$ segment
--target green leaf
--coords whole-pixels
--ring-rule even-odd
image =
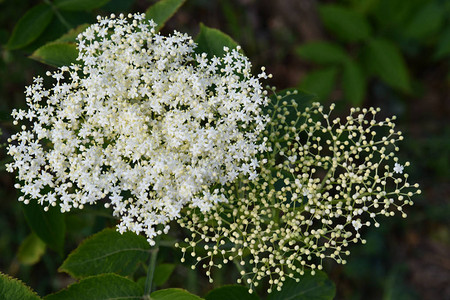
[[[53,12],[50,6],[46,4],[40,4],[35,6],[26,12],[24,16],[20,18],[20,19],[14,28],[11,36],[7,44],[7,49],[18,49],[23,47],[29,44],[38,38],[47,27],[51,21],[53,16]]]
[[[30,201],[28,205],[22,204],[22,208],[26,219],[33,232],[52,249],[62,254],[63,250],[65,234],[65,220],[64,216],[60,211],[59,207],[49,207],[49,209],[46,213],[43,206],[38,204],[37,201]]]
[[[54,4],[58,9],[70,11],[92,10],[101,7],[109,2],[111,0],[95,0],[97,1],[89,0],[54,0]]]
[[[334,88],[338,69],[335,67],[330,67],[328,68],[322,69],[310,72],[304,77],[299,86],[300,89],[305,91],[316,95],[321,100],[326,100]]]
[[[424,6],[419,8],[415,15],[412,17],[410,21],[403,30],[404,35],[416,39],[422,39],[431,35],[436,34],[441,27],[444,21],[444,17],[445,11],[438,3],[433,1]]]
[[[225,47],[232,49],[236,48],[238,45],[231,37],[217,29],[210,28],[201,23],[200,26],[200,31],[196,38],[196,41],[198,45],[195,51],[198,53],[207,53],[210,57],[215,56],[219,57],[225,53],[224,48]]]
[[[82,299],[97,300],[111,300],[115,299],[128,300],[141,300],[144,293],[143,289],[136,283],[124,277],[114,274],[103,274],[94,276],[83,279],[78,282],[71,285],[66,289],[53,294],[48,295],[43,299],[48,300],[78,300]]]
[[[205,297],[206,300],[256,300],[260,299],[254,294],[250,294],[248,291],[248,288],[240,285],[227,285],[211,290]]]
[[[374,38],[367,43],[368,51],[366,59],[370,71],[376,75],[387,84],[394,88],[407,93],[411,91],[410,75],[403,57],[400,51],[396,45],[389,41],[381,38],[376,39]]]
[[[183,4],[187,0],[161,0],[150,7],[146,11],[146,19],[151,19],[157,23],[156,31],[158,31],[165,25],[166,21],[172,17]]]
[[[450,55],[450,26],[447,26],[446,30],[440,35],[440,37],[435,54],[434,53],[434,58],[438,60]]]
[[[319,5],[319,13],[325,27],[327,29],[343,41],[354,42],[360,41],[368,38],[371,33],[371,28],[368,22],[363,15],[361,15],[341,5],[329,4]]]
[[[318,41],[314,42],[310,42],[301,46],[297,48],[297,52],[299,56],[309,61],[320,64],[340,64],[345,62],[350,59],[346,53],[339,45],[323,41]]]
[[[365,97],[366,89],[366,80],[364,75],[360,67],[355,61],[349,60],[344,65],[342,76],[342,85],[344,96],[352,105],[359,106],[363,103]]]
[[[169,278],[174,270],[176,265],[167,263],[165,264],[160,264],[155,267],[154,275],[153,280],[153,284],[156,286],[160,286],[164,284]]]
[[[122,234],[113,229],[107,228],[85,240],[70,254],[59,269],[59,271],[63,271],[75,278],[79,278],[104,273],[118,273],[124,275],[128,275],[134,272],[140,262],[146,261],[149,256],[150,245],[144,237],[131,232],[126,232]]]
[[[75,43],[76,41],[77,36],[84,31],[85,31],[85,29],[91,25],[88,24],[82,24],[78,26],[77,27],[70,30],[55,41],[56,42],[64,42]]]
[[[35,40],[31,43],[21,49],[26,53],[32,53],[39,48],[46,44],[54,41],[68,31],[62,22],[57,18],[52,18],[52,20],[42,34]]]
[[[18,251],[17,255],[18,259],[22,264],[27,265],[32,265],[38,262],[42,256],[45,252],[46,247],[44,242],[35,234],[31,233],[21,244]]]
[[[43,46],[48,43],[53,42],[57,40],[68,32],[66,25],[70,25],[70,28],[75,28],[79,25],[86,23],[91,23],[95,21],[95,18],[92,17],[90,13],[82,11],[74,12],[76,11],[66,11],[60,13],[62,17],[67,23],[62,23],[60,19],[55,17],[50,23],[41,35],[34,41],[22,49],[28,53],[33,53],[37,49]]]
[[[74,43],[62,42],[51,42],[41,47],[34,51],[30,58],[41,62],[50,65],[58,67],[65,66],[69,66],[73,63],[77,63],[78,51]]]
[[[267,300],[332,300],[335,295],[335,285],[327,276],[323,271],[316,271],[316,275],[311,275],[311,273],[306,273],[300,277],[299,283],[292,279],[287,279],[283,285],[281,291],[275,291],[268,295]]]
[[[168,289],[160,290],[153,292],[149,297],[153,300],[201,300],[202,298],[192,294],[185,290],[176,288],[172,288]]]
[[[16,279],[10,277],[0,272],[0,299],[11,300],[37,300],[42,299],[28,287],[20,281]]]

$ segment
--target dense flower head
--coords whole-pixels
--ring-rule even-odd
[[[402,139],[401,132],[395,131],[394,118],[376,121],[377,109],[352,109],[349,116],[343,119],[330,117],[334,104],[327,113],[319,103],[313,103],[310,107],[300,108],[296,101],[288,102],[289,91],[285,96],[274,97],[269,105],[271,119],[264,134],[268,139],[267,146],[273,150],[261,155],[261,170],[259,179],[251,181],[241,177],[238,182],[223,187],[228,201],[205,213],[193,207],[178,222],[190,233],[183,243],[178,244],[183,253],[190,253],[194,259],[194,265],[204,267],[209,277],[214,266],[219,268],[231,261],[236,261],[241,271],[238,281],[248,284],[251,292],[265,277],[270,286],[268,293],[275,287],[280,290],[287,276],[299,279],[307,267],[312,270],[321,269],[324,258],[330,258],[345,265],[350,243],[366,243],[359,233],[363,226],[379,226],[378,220],[380,216],[392,216],[399,214],[406,217],[403,207],[412,204],[411,196],[420,192],[417,185],[408,183],[408,174],[403,173],[403,166],[398,163],[396,142]]]
[[[10,172],[17,170],[20,183],[16,185],[23,193],[19,200],[26,202],[37,201],[46,207],[59,205],[63,213],[101,200],[112,206],[114,215],[120,217],[119,231],[145,233],[151,243],[159,231],[155,229],[158,224],[165,224],[164,231],[168,230],[168,222],[180,216],[181,209],[188,204],[206,213],[215,203],[228,201],[226,195],[217,188],[242,176],[251,180],[257,177],[258,160],[256,156],[266,150],[265,144],[257,140],[267,121],[261,109],[268,101],[259,79],[267,77],[264,70],[256,77],[251,74],[251,63],[238,49],[226,49],[222,57],[194,53],[196,45],[190,36],[177,32],[165,37],[155,31],[156,23],[145,19],[145,15],[135,15],[101,18],[78,36],[79,63],[46,74],[56,81],[50,89],[45,88],[42,77],[35,78],[34,83],[26,88],[27,110],[13,110],[14,123],[22,123],[22,131],[12,136],[8,151],[15,161],[7,166]]]

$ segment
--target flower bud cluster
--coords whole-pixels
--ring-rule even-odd
[[[238,281],[249,285],[251,292],[264,279],[268,281],[270,293],[274,288],[280,290],[287,277],[300,279],[305,269],[320,270],[324,259],[330,258],[344,265],[349,254],[348,246],[352,243],[366,243],[360,233],[362,227],[379,226],[378,220],[380,216],[393,216],[397,214],[406,217],[403,207],[412,204],[411,196],[419,194],[418,185],[408,183],[408,174],[403,173],[403,166],[399,164],[395,153],[398,149],[396,143],[402,139],[401,132],[395,131],[394,118],[377,121],[375,116],[379,110],[374,108],[364,109],[354,108],[346,118],[332,118],[333,104],[327,112],[318,102],[302,109],[297,102],[284,100],[292,97],[274,96],[269,106],[271,119],[263,136],[268,138],[267,145],[271,150],[261,156],[260,176],[254,181],[243,178],[224,187],[224,192],[229,201],[221,204],[206,213],[192,207],[179,222],[190,234],[179,246],[183,253],[190,253],[194,258],[194,265],[202,266],[210,277],[213,267],[221,268],[226,263],[235,261],[241,271]]]
[[[164,232],[168,230],[168,222],[180,216],[181,210],[187,203],[205,213],[217,203],[227,201],[226,197],[219,189],[210,187],[223,185],[239,176],[254,180],[259,163],[256,156],[267,147],[257,141],[267,121],[261,110],[267,103],[266,93],[259,80],[267,77],[264,70],[256,77],[251,74],[251,62],[237,49],[226,49],[222,57],[212,57],[194,52],[196,45],[190,36],[177,32],[165,37],[155,31],[156,23],[144,19],[144,15],[121,16],[98,17],[98,23],[91,26],[78,36],[79,62],[46,75],[56,80],[51,88],[46,88],[41,77],[34,78],[34,83],[26,88],[27,110],[13,110],[14,124],[22,123],[21,131],[12,136],[8,150],[14,160],[7,168],[9,172],[17,171],[19,182],[15,185],[24,194],[18,199],[26,203],[36,200],[45,207],[59,206],[63,213],[102,200],[120,220],[118,230],[145,234],[151,244],[158,233],[155,225],[164,224]]]

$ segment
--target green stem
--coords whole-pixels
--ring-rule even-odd
[[[72,29],[72,27],[69,22],[65,19],[59,11],[53,4],[50,0],[44,0],[44,2],[50,6],[59,20],[68,30]]]
[[[145,285],[145,295],[146,297],[147,295],[150,300],[150,295],[152,291],[152,287],[153,283],[154,273],[156,265],[157,256],[159,251],[159,236],[155,238],[155,246],[154,244],[152,251],[151,249],[151,254],[149,266],[147,271],[147,275]]]

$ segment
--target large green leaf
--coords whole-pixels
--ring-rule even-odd
[[[32,265],[38,262],[42,256],[45,252],[46,247],[44,243],[36,234],[32,233],[26,237],[26,238],[21,244],[17,253],[17,257],[20,262],[25,265]]]
[[[77,59],[79,52],[74,43],[62,42],[51,42],[41,47],[34,51],[30,57],[31,58],[46,64],[58,67],[65,66],[69,66],[73,63],[77,63]]]
[[[328,68],[322,69],[310,72],[303,78],[299,86],[300,89],[305,91],[316,95],[321,100],[326,100],[334,88],[338,69],[335,67],[330,67]]]
[[[176,288],[172,288],[168,289],[160,290],[153,292],[149,297],[153,300],[199,300],[203,299],[199,297],[190,293],[185,290]]]
[[[368,22],[363,15],[361,15],[343,6],[334,4],[324,4],[319,6],[319,13],[325,27],[343,41],[354,42],[363,40],[369,37],[371,33],[371,28]]]
[[[198,53],[206,53],[210,56],[221,56],[225,53],[224,48],[225,47],[232,49],[236,48],[238,45],[231,37],[224,33],[219,30],[205,26],[204,24],[200,24],[200,31],[196,38],[196,41],[198,45],[195,51]]]
[[[153,285],[156,286],[160,286],[164,284],[167,281],[177,265],[173,264],[166,263],[164,264],[160,264],[155,267],[154,275],[153,280]]]
[[[444,21],[445,11],[438,2],[433,1],[419,8],[415,15],[411,19],[402,32],[405,36],[417,39],[422,39],[437,33]]]
[[[248,292],[248,288],[240,285],[227,285],[211,290],[205,297],[206,300],[258,300],[259,298],[255,294],[251,294]]]
[[[11,300],[37,300],[42,299],[38,295],[20,281],[12,278],[0,272],[0,299]]]
[[[360,67],[357,63],[352,60],[348,60],[344,65],[342,76],[342,85],[344,96],[348,102],[352,103],[353,105],[358,106],[363,103],[366,91],[366,80],[364,75]]]
[[[168,19],[173,16],[186,0],[161,0],[147,9],[146,14],[146,18],[152,20],[157,23],[156,31],[159,31],[164,25]]]
[[[101,7],[110,1],[111,0],[94,0],[96,1],[90,0],[54,0],[54,4],[58,9],[70,11],[92,10]]]
[[[332,300],[335,295],[335,285],[327,276],[323,271],[316,271],[316,275],[312,275],[309,272],[300,277],[299,283],[292,279],[287,279],[284,283],[281,291],[273,291],[266,300]]]
[[[76,30],[78,25],[85,23],[91,23],[95,21],[95,19],[90,13],[83,11],[60,11],[61,18],[54,17],[50,23],[39,37],[31,43],[23,48],[24,51],[28,53],[33,53],[37,49],[45,45],[50,42],[59,41],[59,38],[68,34],[68,26],[71,28],[69,32]],[[75,42],[74,40],[66,41],[71,42]]]
[[[149,256],[150,245],[145,238],[129,231],[121,234],[115,230],[107,228],[85,240],[73,251],[63,263],[59,270],[69,273],[73,277],[78,278],[105,273],[118,273],[124,275],[129,275],[135,271],[139,263],[147,260]]]
[[[100,275],[94,276],[83,279],[78,282],[71,285],[66,289],[51,295],[44,297],[45,300],[78,300],[82,299],[97,300],[111,300],[115,299],[128,300],[141,300],[144,292],[141,286],[127,278],[114,274],[102,274]]]
[[[394,88],[404,92],[411,92],[410,75],[403,57],[397,46],[391,42],[387,40],[379,38],[370,39],[367,44],[368,49],[366,59],[369,69],[382,80],[387,84]]]
[[[12,49],[16,49],[21,48],[29,44],[38,38],[47,27],[51,21],[53,16],[53,12],[50,6],[46,4],[40,4],[35,6],[26,12],[24,16],[20,18],[20,19],[14,28],[11,36],[7,44],[7,48]]]
[[[43,207],[33,200],[28,205],[22,204],[22,208],[26,219],[29,225],[39,238],[46,243],[49,247],[62,254],[63,250],[65,233],[65,218],[58,207],[49,207],[49,211],[45,212]]]
[[[322,64],[340,64],[345,62],[350,59],[346,53],[339,45],[323,41],[316,41],[314,42],[310,42],[301,46],[297,48],[298,55],[307,60],[315,63]]]

